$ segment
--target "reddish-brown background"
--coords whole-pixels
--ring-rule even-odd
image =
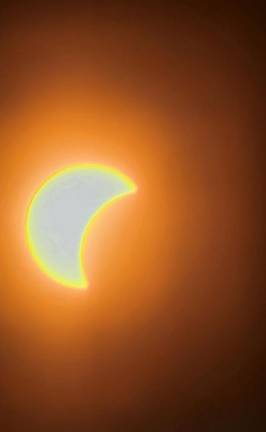
[[[262,205],[262,152],[261,109],[263,33],[260,25],[263,10],[238,6],[193,4],[138,6],[134,4],[114,5],[104,2],[97,6],[63,8],[8,6],[3,8],[1,35],[0,123],[1,151],[1,350],[0,425],[4,432],[43,431],[185,431],[263,430],[262,401],[260,394],[260,363],[262,359],[262,290],[263,286],[261,209]],[[27,203],[38,184],[55,170],[71,163],[95,161],[116,166],[133,178],[140,188],[137,194],[117,203],[98,218],[88,243],[86,266],[92,286],[87,292],[74,291],[58,286],[41,274],[32,261],[24,242],[24,220]]]

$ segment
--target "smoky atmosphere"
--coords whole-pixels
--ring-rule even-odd
[[[0,338],[0,430],[4,432],[262,432],[266,430],[265,396],[265,289],[264,238],[265,80],[265,11],[262,2],[191,1],[169,2],[125,2],[64,2],[66,3],[3,2],[0,8],[0,90],[1,212],[0,284],[1,292]],[[55,173],[81,164],[97,164],[103,168],[92,187],[85,182],[83,197],[72,188],[72,202],[63,182],[64,205],[47,191],[36,220],[41,222],[42,236],[38,237],[39,257],[29,246],[27,227],[28,210],[39,187]],[[81,261],[88,288],[78,289],[65,283],[64,275],[76,275]],[[98,211],[81,243],[81,232],[88,216],[85,210],[88,204],[91,212]],[[119,194],[132,191],[134,181],[134,192],[97,211],[99,205]],[[53,278],[41,260],[42,256],[52,269],[56,258],[61,278]],[[50,219],[48,233],[45,217],[54,217],[54,202],[60,208],[56,224]],[[71,247],[72,261],[68,257],[67,238]],[[51,246],[56,247],[55,259],[50,252]],[[49,214],[43,211],[49,200]],[[41,249],[48,238],[47,251]]]

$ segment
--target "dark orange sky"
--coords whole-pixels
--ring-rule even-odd
[[[99,6],[44,7],[5,6],[1,21],[0,133],[1,141],[2,226],[1,245],[1,382],[0,425],[4,432],[45,431],[143,431],[152,432],[193,431],[263,430],[262,404],[259,373],[262,356],[261,296],[264,284],[262,260],[262,186],[261,173],[262,131],[262,45],[261,10],[225,5],[221,2],[211,8],[203,3],[181,2],[179,6],[158,4],[151,6],[102,2]],[[32,194],[41,182],[54,171],[69,164],[92,161],[113,165],[134,179],[138,186],[138,193],[115,204],[99,217],[88,241],[86,268],[92,284],[87,293],[61,287],[42,275],[31,259],[24,241],[25,210]]]

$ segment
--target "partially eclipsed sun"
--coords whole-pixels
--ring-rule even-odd
[[[26,223],[26,236],[29,249],[36,263],[45,274],[55,281],[68,287],[84,289],[89,285],[84,269],[83,260],[85,241],[92,222],[99,213],[117,199],[129,194],[136,192],[137,188],[134,182],[116,169],[97,164],[80,164],[59,171],[51,176],[37,189],[27,210]]]

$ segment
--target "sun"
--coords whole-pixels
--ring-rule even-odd
[[[26,216],[26,241],[30,252],[34,260],[43,273],[56,282],[64,286],[81,289],[85,289],[89,286],[88,278],[85,273],[83,259],[86,240],[93,223],[99,214],[113,202],[137,191],[137,186],[130,178],[115,168],[99,164],[92,164],[84,163],[61,169],[50,176],[37,188],[27,209]]]

